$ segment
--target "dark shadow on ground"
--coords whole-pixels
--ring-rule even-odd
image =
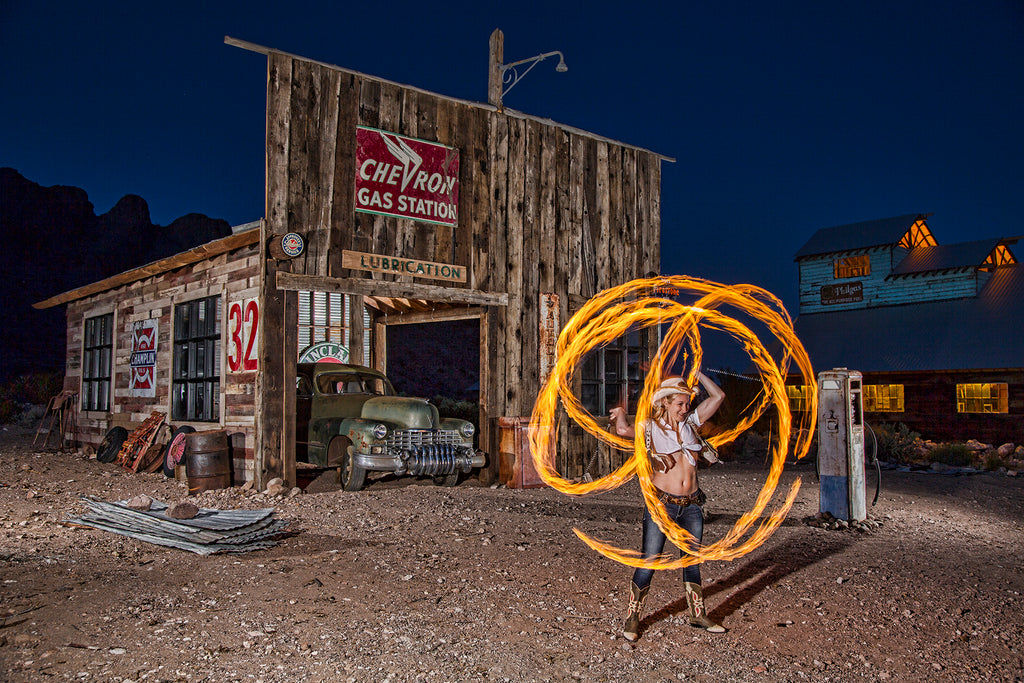
[[[854,542],[854,537],[821,540],[812,547],[794,542],[759,552],[730,575],[704,587],[703,591],[705,599],[720,593],[743,586],[725,601],[709,611],[708,616],[719,624],[765,589],[788,575],[811,566],[825,558],[842,551]],[[645,629],[658,621],[689,612],[685,595],[654,612],[642,620],[640,628]]]

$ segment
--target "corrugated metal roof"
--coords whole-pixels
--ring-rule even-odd
[[[924,218],[928,215],[917,213],[820,229],[807,241],[795,255],[795,260],[814,255],[846,251],[897,244],[916,221]]]
[[[962,268],[978,268],[999,244],[1001,240],[997,238],[953,244],[914,248],[893,270],[891,275],[895,276]]]
[[[809,354],[813,367],[818,371],[835,367],[846,367],[862,371],[925,371],[1024,368],[1024,346],[1020,339],[1020,320],[1024,318],[1024,265],[997,269],[977,297],[971,298],[846,311],[800,316],[795,322],[796,332]]]

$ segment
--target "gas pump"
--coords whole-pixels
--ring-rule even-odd
[[[862,401],[862,373],[844,368],[836,368],[830,371],[820,372],[818,376],[818,463],[820,483],[820,511],[848,521],[862,521],[866,518],[864,456],[864,431]]]

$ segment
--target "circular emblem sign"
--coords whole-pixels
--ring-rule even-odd
[[[303,363],[322,362],[347,363],[349,358],[349,352],[346,346],[341,345],[336,342],[325,341],[313,344],[302,351],[297,362]]]
[[[291,232],[284,235],[281,240],[281,246],[285,255],[289,257],[295,257],[301,254],[304,248],[304,242],[302,236],[293,232]]]

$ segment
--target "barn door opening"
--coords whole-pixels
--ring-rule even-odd
[[[387,373],[398,394],[426,398],[436,405],[442,417],[455,417],[471,421],[479,429],[480,356],[479,337],[479,317],[431,322],[403,323],[400,316],[389,316],[387,327]]]

